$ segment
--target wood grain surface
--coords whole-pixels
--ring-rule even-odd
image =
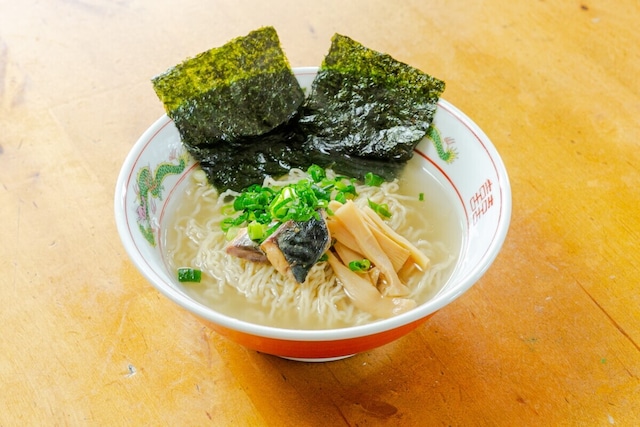
[[[636,0],[561,0],[451,2],[439,0],[323,2],[235,0],[220,1],[66,0],[0,0],[0,328],[0,426],[168,425],[345,426],[399,425],[490,426],[634,426],[640,424],[640,126],[640,3]],[[322,364],[296,363],[247,350],[215,334],[154,290],[128,260],[116,231],[113,213],[114,186],[119,169],[134,141],[163,112],[149,79],[177,62],[264,25],[273,25],[293,66],[318,65],[328,49],[331,36],[338,31],[447,81],[444,97],[472,117],[494,142],[507,165],[513,190],[513,222],[504,247],[491,269],[469,292],[400,341],[342,361]]]

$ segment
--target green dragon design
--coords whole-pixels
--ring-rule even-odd
[[[441,135],[438,129],[432,124],[429,128],[426,136],[433,142],[436,149],[438,155],[441,159],[447,163],[451,163],[459,156],[456,150],[452,148],[445,148]]]
[[[137,214],[137,220],[140,231],[145,238],[152,246],[156,245],[155,233],[156,227],[151,220],[151,213],[155,213],[156,208],[155,199],[162,200],[164,188],[162,184],[165,178],[170,175],[179,174],[183,172],[188,162],[188,153],[182,152],[179,156],[172,152],[169,158],[170,162],[165,162],[158,164],[153,173],[150,165],[140,168],[137,174],[136,186],[135,190],[137,194],[139,205],[136,210]]]

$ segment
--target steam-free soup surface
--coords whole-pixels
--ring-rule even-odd
[[[373,322],[376,318],[354,307],[326,262],[320,262],[313,267],[305,283],[301,284],[280,274],[268,264],[251,262],[226,254],[225,247],[228,242],[220,227],[222,204],[230,201],[231,196],[219,195],[213,188],[192,177],[183,180],[184,191],[176,191],[169,205],[173,208],[164,228],[163,249],[169,269],[176,272],[179,267],[190,267],[202,270],[202,281],[198,283],[182,283],[185,292],[198,301],[224,314],[253,323],[293,329],[320,329],[348,327]],[[450,275],[461,247],[462,224],[459,213],[439,182],[424,171],[417,172],[418,162],[409,162],[403,176],[394,183],[386,183],[380,188],[358,187],[359,196],[357,202],[366,204],[368,198],[389,204],[393,214],[388,224],[427,254],[431,261],[431,268],[411,278],[408,284],[411,290],[410,297],[421,305],[439,291]],[[408,177],[420,176],[420,182]]]

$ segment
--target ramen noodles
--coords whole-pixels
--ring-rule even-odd
[[[355,304],[347,286],[341,279],[335,263],[342,253],[331,248],[329,255],[312,266],[302,284],[289,275],[281,273],[268,262],[256,262],[229,255],[226,250],[230,240],[221,227],[229,205],[239,193],[230,190],[220,193],[208,183],[200,171],[194,171],[187,180],[185,191],[175,197],[176,208],[172,217],[167,219],[163,240],[167,263],[172,270],[185,267],[201,270],[201,282],[181,284],[186,292],[202,303],[223,314],[249,322],[278,327],[296,329],[317,329],[338,328],[366,324],[379,319],[374,310],[364,309]],[[402,178],[374,186],[355,183],[357,197],[348,202],[364,210],[372,203],[387,206],[390,214],[383,222],[391,229],[410,242],[430,261],[425,270],[418,268],[403,278],[408,291],[402,299],[415,301],[414,305],[423,303],[436,294],[450,275],[460,248],[461,226],[449,200],[435,178],[427,182],[414,183]],[[273,187],[309,178],[306,172],[293,168],[288,175],[280,179],[266,178],[263,185]],[[404,176],[411,176],[409,163]],[[328,216],[331,224],[331,211]]]

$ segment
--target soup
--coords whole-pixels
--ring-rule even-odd
[[[164,229],[163,244],[168,267],[172,272],[183,266],[202,270],[202,280],[198,283],[182,283],[185,292],[198,301],[226,315],[253,323],[291,329],[318,329],[339,328],[364,324],[378,320],[372,314],[356,307],[345,292],[342,285],[327,262],[319,262],[312,267],[305,282],[301,283],[280,273],[271,264],[254,262],[228,255],[225,249],[229,241],[220,225],[224,216],[221,212],[237,193],[229,192],[220,194],[208,184],[199,170],[195,170],[184,182],[184,191],[176,192],[171,203],[175,208]],[[438,181],[429,175],[429,181],[413,182],[403,177],[393,182],[387,182],[378,187],[357,185],[356,205],[365,205],[371,200],[388,205],[391,216],[387,222],[394,230],[411,242],[430,259],[430,268],[411,277],[407,281],[410,298],[420,305],[436,294],[450,276],[461,245],[462,225],[451,201]],[[278,185],[307,176],[302,171],[292,170],[290,174],[278,181],[266,180],[265,185]],[[415,176],[410,169],[420,166],[413,162],[408,162],[404,176]]]

